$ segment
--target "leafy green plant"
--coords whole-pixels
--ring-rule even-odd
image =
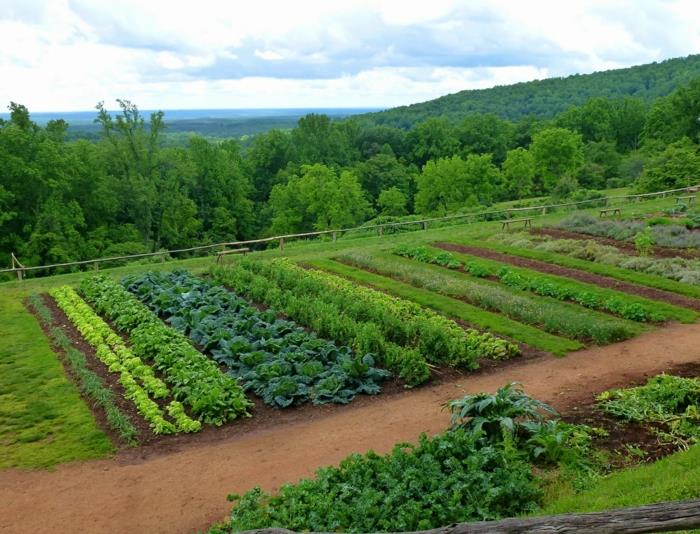
[[[634,240],[635,247],[640,256],[644,257],[649,256],[653,248],[654,242],[653,236],[649,227],[646,227],[645,229],[639,232],[635,235]]]
[[[193,417],[204,423],[219,425],[246,414],[251,404],[236,380],[222,373],[216,364],[197,351],[181,334],[163,324],[158,317],[115,281],[104,276],[95,276],[83,279],[81,290],[97,311],[106,315],[120,329],[129,334],[132,352],[144,361],[152,362],[153,366],[160,372],[169,386],[174,398],[188,408]]]
[[[199,346],[216,361],[229,367],[231,375],[243,380],[244,389],[254,391],[268,404],[279,407],[286,407],[312,400],[316,405],[328,402],[349,403],[359,393],[377,394],[380,390],[379,383],[389,377],[389,373],[375,368],[372,354],[355,355],[349,347],[339,347],[306,331],[292,321],[279,319],[274,310],[261,311],[220,285],[203,280],[183,270],[170,273],[149,273],[125,279],[122,283],[138,298]],[[328,381],[336,381],[340,384],[335,394],[328,394]]]
[[[388,454],[380,456],[372,452],[362,455],[354,454],[343,460],[338,467],[319,468],[314,478],[282,486],[274,497],[255,487],[241,497],[231,496],[239,502],[233,509],[229,520],[212,528],[210,534],[248,530],[277,526],[299,531],[352,532],[415,531],[466,521],[495,519],[524,513],[535,509],[540,496],[529,465],[513,450],[486,444],[479,433],[456,430],[431,438],[422,435],[417,445],[399,444]]]
[[[447,403],[446,407],[451,413],[451,429],[462,429],[472,433],[481,433],[490,444],[507,443],[526,454],[532,461],[547,464],[561,464],[571,467],[588,469],[592,438],[592,429],[584,425],[573,425],[551,417],[558,417],[557,412],[550,406],[527,395],[524,391],[520,383],[515,382],[498,389],[495,394],[483,393],[465,396]]]
[[[39,295],[35,294],[29,297],[30,305],[42,322],[47,327],[53,343],[63,351],[73,373],[77,379],[80,390],[104,411],[107,424],[116,431],[120,438],[130,445],[138,445],[138,433],[129,417],[120,410],[116,403],[113,392],[107,388],[102,379],[88,368],[86,359],[84,354],[75,348],[62,329],[56,326],[50,311]]]
[[[605,411],[628,421],[653,424],[652,429],[663,439],[684,447],[700,441],[700,378],[686,378],[663,374],[651,378],[644,386],[606,391],[596,398]]]
[[[483,431],[488,439],[492,441],[503,441],[506,436],[513,436],[525,430],[524,424],[535,422],[540,423],[544,420],[546,414],[555,415],[556,411],[546,404],[532,398],[525,394],[521,384],[514,382],[501,388],[494,394],[483,393],[472,395],[467,395],[460,399],[449,402],[447,407],[451,413],[451,420],[450,424],[452,429],[460,428],[471,432]]]
[[[255,299],[260,299],[268,305],[279,306],[287,315],[317,331],[377,354],[387,367],[398,372],[411,385],[427,379],[429,373],[425,361],[474,368],[478,357],[509,358],[520,353],[517,346],[490,334],[462,328],[449,319],[409,301],[396,298],[322,271],[302,268],[286,260],[267,262],[245,260],[235,267],[212,269],[213,276]],[[425,359],[421,365],[421,354]]]
[[[454,298],[462,299],[471,304],[489,310],[497,311],[511,318],[537,327],[548,332],[562,334],[570,338],[604,344],[623,340],[634,336],[642,330],[641,326],[625,320],[591,312],[584,312],[568,304],[529,296],[489,281],[467,277],[462,274],[448,271],[440,272],[435,267],[398,259],[394,256],[386,256],[379,253],[371,254],[359,251],[351,251],[340,255],[338,260],[358,268],[370,270],[406,283]]]

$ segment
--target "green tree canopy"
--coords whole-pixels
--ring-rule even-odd
[[[530,150],[535,160],[536,169],[541,182],[535,185],[544,192],[550,192],[564,175],[574,176],[584,162],[583,143],[580,134],[564,128],[552,127],[540,131],[534,135]]]
[[[301,175],[292,176],[287,184],[279,184],[273,187],[270,197],[270,206],[272,214],[271,233],[286,233],[357,226],[369,217],[372,211],[356,176],[351,171],[343,171],[339,174],[332,169],[322,164],[302,166]]]

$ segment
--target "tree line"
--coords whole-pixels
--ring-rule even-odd
[[[687,186],[700,178],[700,77],[650,104],[635,98],[591,98],[548,119],[529,117],[512,122],[492,114],[471,114],[456,122],[444,116],[430,117],[406,129],[351,118],[334,121],[319,113],[303,116],[292,130],[273,130],[253,136],[244,146],[234,140],[210,140],[193,134],[182,147],[163,142],[167,126],[162,111],[145,119],[133,103],[119,100],[119,112],[113,115],[99,103],[95,120],[100,129],[99,140],[68,140],[66,122],[57,119],[41,127],[34,123],[26,106],[10,103],[10,119],[0,121],[0,255],[9,262],[9,252],[15,252],[27,266],[152,251],[268,235],[356,226],[373,219],[388,220],[412,214],[441,215],[461,209],[538,196],[583,198],[594,190],[632,184],[640,192]]]

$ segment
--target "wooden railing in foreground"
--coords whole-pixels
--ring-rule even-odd
[[[24,277],[25,272],[48,270],[56,268],[92,265],[94,270],[98,270],[100,263],[155,257],[163,257],[181,253],[202,251],[236,246],[237,247],[274,242],[278,242],[281,250],[289,240],[325,236],[331,236],[334,242],[339,234],[372,230],[376,230],[379,235],[383,235],[386,228],[396,228],[414,225],[419,225],[423,230],[427,229],[430,223],[473,218],[475,223],[484,217],[488,217],[501,215],[510,218],[515,214],[531,211],[536,213],[529,217],[543,216],[547,214],[547,210],[561,208],[580,207],[585,210],[585,205],[595,206],[602,202],[607,206],[616,201],[628,200],[632,202],[652,199],[658,197],[664,198],[669,195],[682,192],[694,193],[700,190],[700,184],[683,188],[635,195],[624,195],[587,200],[575,202],[504,209],[452,215],[415,220],[330,230],[283,235],[251,240],[239,241],[198,246],[180,249],[93,259],[28,267],[21,264],[14,254],[11,254],[12,268],[0,269],[0,273],[15,272],[20,282]]]
[[[411,534],[475,534],[498,533],[557,534],[574,532],[580,534],[632,534],[662,532],[671,532],[696,528],[700,528],[700,499],[660,503],[632,508],[625,508],[601,512],[522,518],[516,518],[494,521],[455,524],[434,529],[417,532]],[[296,534],[292,530],[271,528],[243,532],[243,534]],[[309,533],[313,534],[329,534],[327,533]]]

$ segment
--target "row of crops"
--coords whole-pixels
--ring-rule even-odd
[[[369,352],[355,353],[349,346],[339,346],[305,330],[291,321],[278,318],[273,310],[261,311],[220,285],[199,278],[184,271],[172,273],[151,273],[124,281],[128,289],[152,310],[166,320],[171,326],[185,335],[215,361],[227,367],[229,376],[240,379],[246,390],[255,392],[268,404],[280,407],[311,401],[316,404],[350,402],[358,393],[375,394],[380,392],[380,384],[390,373],[375,366],[375,355]]]
[[[389,377],[396,374],[407,387],[427,381],[433,366],[453,366],[468,370],[477,369],[479,358],[508,359],[521,353],[517,345],[488,333],[460,327],[456,322],[407,300],[398,299],[319,270],[306,269],[285,260],[263,262],[245,260],[234,266],[213,268],[207,280],[182,270],[128,277],[120,282],[104,276],[85,278],[78,291],[65,285],[49,293],[118,384],[122,393],[155,434],[198,432],[204,424],[219,426],[250,414],[254,397],[277,409],[302,404],[350,403],[358,394],[377,395]]]
[[[429,364],[457,366],[475,370],[478,358],[507,359],[520,353],[519,346],[487,333],[459,327],[454,321],[406,300],[401,300],[318,270],[306,269],[283,259],[269,262],[244,260],[232,268],[213,268],[211,274],[215,279],[231,287],[237,292],[282,312],[292,319],[324,336],[337,340],[361,351],[371,351],[383,366],[395,372],[409,385],[419,384],[429,378]]]
[[[395,254],[422,262],[464,271],[473,277],[497,280],[502,284],[511,288],[558,300],[571,302],[587,308],[604,312],[637,322],[660,322],[670,320],[690,322],[695,319],[696,314],[687,310],[683,310],[657,302],[612,290],[574,281],[557,276],[548,275],[521,268],[517,268],[492,260],[477,258],[464,254],[458,254],[423,246],[415,247],[403,246],[394,250]]]

